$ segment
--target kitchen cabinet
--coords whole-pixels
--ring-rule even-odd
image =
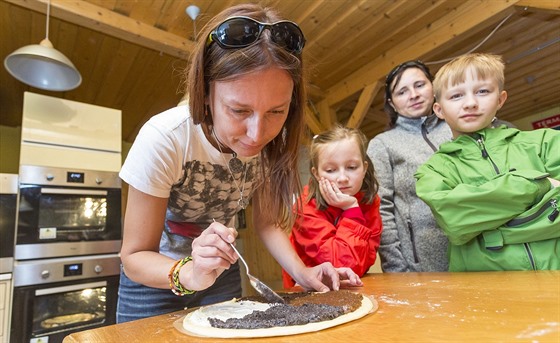
[[[11,275],[13,274],[0,274],[0,342],[9,342],[9,329],[11,313],[11,290],[12,286]]]
[[[20,165],[36,165],[54,167],[109,171],[119,171],[121,166],[122,136],[122,114],[120,110],[43,95],[25,92],[22,120]]]

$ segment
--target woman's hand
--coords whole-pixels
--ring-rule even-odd
[[[363,286],[363,282],[362,282],[360,277],[350,268],[346,267],[342,267],[340,268],[335,268],[340,278],[340,283],[343,288],[346,287],[358,287]]]
[[[234,228],[229,228],[219,223],[214,222],[195,239],[192,244],[192,262],[186,265],[190,268],[183,268],[185,271],[184,280],[181,276],[181,283],[191,290],[202,290],[210,287],[221,273],[237,261],[237,257],[229,243],[234,243],[237,232]]]
[[[330,262],[325,262],[317,266],[310,268],[305,268],[302,273],[294,277],[295,281],[302,287],[307,290],[314,290],[324,292],[331,290],[339,290],[341,283],[344,287],[355,286],[362,286],[363,284],[358,275],[353,272],[350,268],[334,268]]]
[[[346,210],[353,207],[359,207],[357,199],[353,196],[342,193],[337,186],[337,185],[326,179],[322,177],[319,181],[319,189],[323,198],[328,205],[339,208],[343,210]]]

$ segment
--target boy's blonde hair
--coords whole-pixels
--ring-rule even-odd
[[[498,83],[500,92],[504,89],[504,84],[505,80],[504,73],[505,66],[501,56],[484,53],[472,53],[457,57],[439,69],[435,76],[433,83],[433,89],[436,99],[440,99],[443,89],[449,86],[454,86],[465,81],[466,73],[472,68],[479,79],[495,78]]]

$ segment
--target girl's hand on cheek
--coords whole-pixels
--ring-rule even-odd
[[[322,178],[319,182],[320,191],[323,198],[328,205],[339,208],[343,210],[353,207],[357,207],[358,205],[357,199],[353,196],[345,194],[343,194],[335,184],[324,178]]]

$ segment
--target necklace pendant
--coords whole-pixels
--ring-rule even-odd
[[[247,206],[249,201],[243,197],[241,197],[238,201],[239,206],[243,209],[246,209]]]
[[[234,154],[234,156],[230,159],[228,164],[230,169],[232,173],[239,173],[243,171],[243,167],[244,165],[242,161],[238,158],[237,159],[236,154]]]

